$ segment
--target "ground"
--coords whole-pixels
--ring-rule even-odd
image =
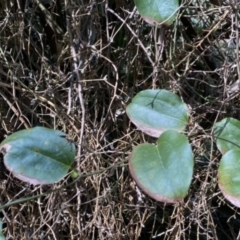
[[[143,20],[134,7],[134,2],[129,0],[111,0],[107,1],[81,0],[64,1],[44,0],[21,1],[10,0],[0,2],[0,141],[15,131],[36,126],[42,126],[63,131],[78,148],[74,166],[79,172],[81,177],[76,181],[70,175],[55,185],[33,186],[16,179],[5,168],[1,154],[0,191],[1,217],[3,224],[3,233],[9,240],[38,239],[100,239],[162,239],[167,240],[178,239],[239,239],[239,210],[225,199],[219,189],[217,182],[217,171],[221,155],[217,148],[212,133],[212,127],[214,123],[226,117],[239,118],[240,113],[238,80],[240,72],[239,67],[239,13],[240,3],[229,1],[205,1],[199,0],[183,2],[176,21],[170,26],[151,26]],[[188,105],[190,116],[189,124],[185,130],[194,152],[194,174],[189,192],[184,201],[176,204],[166,204],[157,202],[146,195],[138,188],[129,173],[128,160],[134,147],[139,143],[148,142],[155,143],[156,139],[147,136],[137,129],[129,120],[125,112],[126,107],[136,93],[145,89],[165,89],[175,93]],[[17,201],[11,204],[3,205],[12,201]]]

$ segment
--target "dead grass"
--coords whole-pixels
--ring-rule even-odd
[[[17,130],[39,125],[64,131],[77,144],[78,150],[75,167],[81,172],[82,178],[67,187],[63,187],[74,181],[69,177],[53,186],[33,187],[19,181],[11,176],[2,163],[0,175],[0,204],[49,192],[29,201],[19,202],[2,209],[1,215],[4,225],[4,233],[8,239],[58,239],[162,239],[166,240],[193,239],[239,239],[239,211],[224,200],[217,186],[217,171],[220,155],[215,146],[212,136],[211,128],[214,123],[228,116],[239,118],[239,88],[234,93],[232,84],[239,78],[238,29],[240,3],[231,4],[232,1],[224,1],[223,6],[215,6],[206,1],[193,1],[185,3],[174,25],[166,29],[157,29],[146,24],[136,12],[132,1],[95,1],[91,0],[63,1],[17,1],[12,0],[0,2],[0,118],[1,122],[0,140]],[[137,92],[148,88],[163,88],[175,92],[189,105],[191,119],[186,133],[192,145],[195,156],[195,169],[194,176],[189,194],[183,203],[174,205],[165,205],[154,201],[142,193],[136,186],[129,174],[127,164],[128,158],[134,146],[145,141],[156,141],[139,132],[129,121],[124,111],[126,105]]]

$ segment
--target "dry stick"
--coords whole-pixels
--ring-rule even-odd
[[[45,15],[45,19],[46,21],[53,30],[57,30],[55,31],[59,34],[63,34],[64,32],[63,30],[56,22],[52,17],[51,14],[45,7],[41,2],[40,0],[36,0],[37,5],[38,5],[41,10]]]
[[[125,23],[126,26],[132,34],[137,40],[139,44],[145,53],[147,58],[148,58],[149,62],[151,63],[152,67],[154,67],[154,63],[150,57],[147,50],[144,46],[143,44],[139,38],[135,33],[132,28],[128,25],[124,19],[123,19],[111,9],[109,7],[107,10],[117,17],[121,22]]]
[[[56,110],[57,108],[57,106],[52,102],[45,98],[41,96],[38,96],[38,94],[32,90],[27,87],[24,83],[17,79],[14,79],[24,88],[16,87],[15,88],[22,91],[23,92],[27,92],[32,94],[35,98],[39,100],[43,103],[47,103],[49,105],[54,109]],[[11,85],[7,85],[7,84],[0,83],[0,87],[1,85],[5,87],[12,88]],[[72,126],[76,132],[78,132],[78,128],[77,130],[75,126],[70,120],[71,127]],[[0,69],[0,73],[2,73],[1,71]],[[30,128],[28,127],[24,126],[27,128]],[[23,103],[22,103],[23,105],[25,104]],[[29,125],[30,127],[30,124]]]
[[[114,87],[114,91],[113,96],[110,103],[108,107],[108,109],[104,119],[101,123],[101,124],[97,133],[97,139],[99,139],[100,132],[103,126],[107,119],[111,109],[111,107],[116,96],[117,96],[117,92],[119,77],[117,68],[113,62],[108,58],[104,56],[99,53],[97,54],[107,61],[111,64],[115,72],[116,79]],[[107,39],[109,43],[111,43],[110,36],[109,38],[108,25],[108,18],[106,18],[106,22],[107,30],[106,35],[107,33]],[[105,7],[107,13],[108,8],[108,4],[106,3]]]
[[[72,97],[71,99],[72,93],[72,83],[70,83],[70,86],[68,92],[68,108],[67,115],[69,115],[71,111],[72,101]]]
[[[46,196],[52,193],[57,192],[64,189],[68,189],[71,186],[78,182],[80,179],[89,177],[94,175],[103,173],[109,170],[128,165],[122,161],[118,163],[108,167],[107,168],[81,175],[76,179],[68,184],[64,186],[60,187],[56,189],[51,190],[44,193],[32,196],[26,197],[11,201],[11,200],[8,202],[2,205],[0,203],[0,210],[4,209],[13,205],[26,202],[31,200],[36,199],[43,196]]]
[[[23,117],[13,105],[14,104],[10,102],[4,94],[0,91],[0,94],[2,97],[7,103],[14,113],[19,119],[25,127],[27,130],[29,127],[29,126],[26,121]]]
[[[80,80],[79,69],[77,65],[77,55],[73,44],[73,40],[69,18],[67,18],[67,27],[69,35],[70,45],[71,54],[73,59],[73,66],[74,70],[73,71],[75,72],[78,82],[78,95],[82,112],[81,125],[80,137],[79,141],[78,156],[77,154],[78,163],[78,167],[80,166],[79,162],[81,154],[82,143],[84,130],[85,120],[85,109],[84,102],[83,98],[81,81]]]
[[[239,32],[238,27],[236,27],[236,46],[237,52],[236,50],[237,61],[239,64],[239,50],[238,52],[239,46]],[[238,79],[240,79],[240,68],[238,63],[237,66]],[[238,26],[238,17],[236,14],[235,18],[235,22],[236,26]],[[239,87],[239,84],[238,85]]]
[[[70,47],[71,53],[73,60],[73,65],[74,71],[76,75],[78,82],[78,95],[82,112],[81,124],[81,128],[80,135],[78,151],[77,158],[77,169],[80,169],[80,161],[82,145],[84,129],[85,121],[85,109],[82,91],[82,86],[80,80],[79,69],[77,65],[77,56],[73,43],[73,38],[71,29],[70,20],[72,17],[69,12],[69,14],[66,19],[67,21],[67,27],[69,35]],[[77,209],[77,215],[79,231],[81,231],[80,227],[81,225],[80,219],[80,214],[81,198],[80,194],[78,194],[77,199],[78,206]],[[77,182],[76,182],[75,186],[78,193],[79,192],[80,192]],[[65,1],[65,5],[67,9],[67,4]]]
[[[229,11],[226,11],[221,17],[215,26],[208,32],[204,38],[200,40],[196,46],[194,46],[195,48],[185,56],[182,60],[178,62],[177,66],[179,66],[185,62],[186,62],[186,61],[192,54],[195,50],[196,49],[200,47],[201,47],[202,43],[211,35],[213,31],[215,31],[226,17],[228,15]],[[196,62],[194,61],[190,64],[192,65]],[[190,66],[189,67],[190,69]]]
[[[152,83],[153,89],[156,89],[156,83],[158,76],[158,64],[162,58],[163,51],[164,49],[165,26],[163,25],[160,27],[159,28],[156,24],[155,27],[154,33],[155,45],[155,65],[154,63],[152,78],[153,78]],[[159,33],[158,35],[158,28],[160,32]]]
[[[99,53],[98,54],[98,55],[107,61],[111,64],[115,71],[116,79],[115,85],[111,85],[114,89],[113,97],[112,98],[108,108],[107,113],[105,116],[104,120],[102,121],[97,134],[97,139],[99,139],[100,131],[102,129],[103,125],[107,119],[108,116],[110,112],[111,107],[115,98],[117,95],[117,90],[119,77],[118,75],[117,68],[113,62],[111,60],[104,56]],[[107,80],[105,82],[109,83],[107,81]]]

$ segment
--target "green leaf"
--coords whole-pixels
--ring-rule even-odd
[[[2,232],[2,221],[0,219],[0,240],[6,240],[6,239]]]
[[[0,145],[0,150],[4,155],[4,162],[8,170],[16,177],[31,184],[51,184],[59,181],[66,175],[71,166],[74,161],[76,151],[74,145],[66,139],[66,136],[63,132],[42,127],[36,127],[30,129],[18,131],[7,137]]]
[[[133,98],[131,103],[127,106],[126,111],[128,116],[133,123],[141,130],[145,133],[149,135],[154,137],[158,137],[166,130],[173,130],[180,131],[184,129],[188,121],[188,112],[186,104],[182,102],[180,98],[176,95],[166,90],[145,90],[140,92]]]
[[[217,139],[216,142],[218,148],[221,152],[223,154],[230,150],[235,149],[239,149],[240,147],[240,141],[239,143],[240,135],[240,121],[237,120],[233,118],[226,118],[218,122],[214,125],[214,137]]]
[[[80,176],[79,172],[75,169],[71,172],[71,177],[74,179],[78,178]]]
[[[141,189],[147,194],[158,201],[170,203],[174,203],[182,200],[187,195],[193,173],[193,156],[190,144],[185,136],[173,130],[168,130],[162,134],[159,138],[156,146],[148,143],[141,144],[135,147],[129,161],[129,167],[131,175]]]
[[[139,12],[146,22],[152,24],[156,22],[157,23],[163,23],[167,25],[171,25],[176,18],[177,14],[177,10],[179,9],[179,0],[134,0],[136,6]]]
[[[220,162],[220,165],[218,171],[218,181],[219,187],[223,194],[226,199],[230,201],[234,206],[240,207],[240,149],[233,149],[224,154]]]

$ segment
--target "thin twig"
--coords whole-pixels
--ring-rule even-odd
[[[73,38],[70,23],[70,15],[67,19],[67,27],[69,35],[70,45],[71,55],[73,59],[73,71],[75,74],[77,79],[78,85],[78,95],[82,112],[81,124],[81,128],[80,135],[78,152],[77,156],[78,162],[78,168],[79,166],[79,162],[81,154],[83,137],[84,132],[85,118],[85,109],[83,96],[82,89],[81,81],[79,72],[79,68],[77,64],[78,61],[77,56],[73,43]]]

